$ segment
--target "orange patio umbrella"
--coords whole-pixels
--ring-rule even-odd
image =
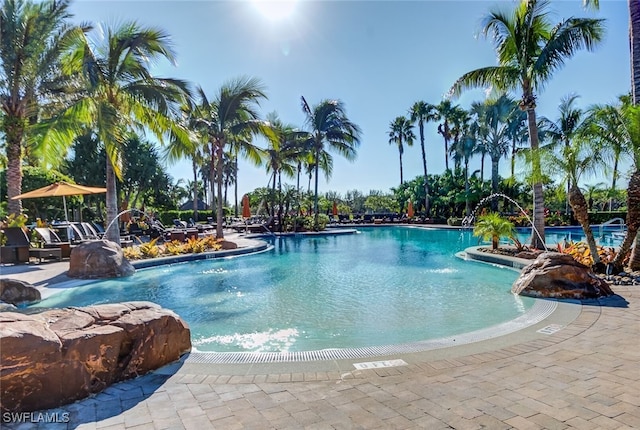
[[[407,211],[407,215],[410,219],[411,218],[414,216],[414,210],[413,205],[411,201],[409,201]]]
[[[68,217],[66,201],[66,196],[96,194],[106,193],[107,189],[100,187],[90,187],[61,181],[44,187],[21,194],[12,198],[15,199],[40,198],[61,196],[63,199],[63,203],[65,215],[65,219],[68,223]]]
[[[332,211],[333,216],[337,216],[338,214],[338,209],[337,204],[334,200],[333,204]]]
[[[249,195],[245,194],[242,199],[242,216],[245,218],[250,218],[251,216],[250,208]]]

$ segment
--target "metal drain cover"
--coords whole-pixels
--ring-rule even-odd
[[[393,367],[404,366],[408,365],[404,360],[400,359],[393,360],[377,361],[371,362],[355,363],[353,364],[356,369],[362,370]]]

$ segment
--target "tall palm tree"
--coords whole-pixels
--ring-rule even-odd
[[[116,178],[122,178],[121,160],[124,156],[124,145],[128,132],[134,128],[149,129],[160,142],[164,142],[166,134],[171,134],[187,142],[190,136],[178,123],[180,108],[188,94],[186,83],[177,79],[153,77],[150,71],[151,64],[162,58],[174,63],[175,59],[169,35],[162,30],[142,27],[135,22],[127,22],[116,28],[104,28],[104,37],[93,39],[86,38],[78,45],[75,60],[79,63],[76,67],[82,68],[87,85],[87,95],[69,110],[86,113],[91,126],[96,132],[107,153],[106,176],[106,186],[107,226],[112,225],[118,213]],[[119,244],[119,232],[117,228],[109,228],[106,238]]]
[[[398,116],[395,120],[390,123],[389,138],[389,144],[396,144],[399,152],[400,172],[400,185],[403,185],[403,164],[402,159],[404,151],[404,143],[411,147],[415,138],[415,134],[413,132],[412,122],[403,116]]]
[[[601,143],[601,147],[605,150],[607,157],[611,165],[610,176],[611,174],[611,183],[609,191],[609,210],[612,211],[612,197],[617,187],[617,182],[620,176],[620,161],[626,147],[628,139],[627,133],[619,133],[620,115],[619,106],[610,105],[594,105],[589,110],[589,132],[592,137]],[[624,98],[621,98],[620,102],[624,103]]]
[[[640,104],[640,3],[636,0],[628,0],[629,16],[629,40],[631,67],[631,102],[636,105]],[[599,0],[583,0],[583,5],[590,7],[599,8]]]
[[[267,120],[270,124],[274,133],[273,137],[269,139],[267,148],[263,150],[266,154],[266,168],[268,173],[271,172],[273,179],[272,185],[273,195],[279,197],[278,206],[278,217],[280,228],[282,228],[282,186],[281,177],[283,173],[287,176],[292,178],[295,174],[299,150],[297,143],[297,132],[292,125],[283,123],[278,117],[276,113],[273,112],[267,115]],[[272,211],[275,210],[276,203],[272,207]],[[278,187],[276,193],[276,183]],[[274,216],[275,212],[270,215]]]
[[[198,221],[198,207],[197,203],[198,197],[198,170],[205,162],[202,143],[204,138],[201,134],[196,133],[194,129],[195,126],[193,112],[194,107],[192,103],[188,102],[183,104],[181,108],[181,115],[178,119],[184,128],[189,131],[190,137],[187,141],[178,136],[174,135],[170,136],[168,144],[165,149],[164,156],[171,164],[183,158],[189,158],[191,162],[193,181],[190,182],[192,186],[192,195],[194,215],[195,220]]]
[[[425,211],[427,218],[430,214],[429,186],[428,181],[427,161],[426,157],[424,137],[424,123],[427,122],[436,120],[435,106],[434,106],[423,101],[416,101],[410,109],[410,119],[412,123],[418,123],[422,155],[424,178],[425,202]]]
[[[261,82],[255,78],[241,77],[226,83],[222,85],[212,100],[207,97],[202,88],[198,88],[199,100],[196,123],[199,129],[207,135],[207,140],[211,157],[211,166],[215,169],[216,193],[218,197],[216,204],[216,238],[223,238],[223,201],[222,197],[224,156],[227,145],[235,139],[237,143],[249,146],[248,133],[255,134],[270,135],[270,130],[267,122],[260,120],[256,109],[259,105],[259,101],[267,98]],[[259,158],[252,160],[259,163]],[[247,152],[251,155],[255,152]]]
[[[8,213],[19,214],[22,210],[21,201],[11,199],[22,193],[22,167],[23,155],[35,135],[34,126],[36,119],[43,120],[43,111],[57,111],[64,107],[60,105],[71,93],[71,76],[62,73],[66,68],[60,66],[64,56],[68,53],[69,42],[83,33],[88,27],[73,26],[70,22],[69,1],[46,0],[41,2],[33,2],[26,0],[4,0],[0,8],[0,133],[4,135],[7,163],[7,181]],[[49,143],[61,145],[64,149],[71,145],[73,136],[63,132],[49,134]],[[54,154],[61,160],[59,147],[54,151],[43,148],[38,157]]]
[[[345,108],[342,102],[338,100],[324,100],[311,108],[302,96],[302,109],[306,116],[306,124],[308,128],[307,135],[304,141],[306,146],[312,148],[315,174],[314,205],[315,226],[318,227],[318,175],[321,165],[332,166],[332,158],[329,151],[334,151],[351,161],[355,159],[360,141],[361,132],[359,127],[347,117]]]
[[[583,122],[585,118],[583,111],[575,106],[576,100],[580,97],[575,94],[569,94],[561,99],[559,107],[559,116],[555,122],[545,117],[540,117],[539,126],[544,129],[547,136],[550,140],[550,144],[557,147],[561,145],[567,148],[571,146],[572,141],[584,126]],[[567,197],[569,197],[572,189],[572,185],[573,175],[567,175]],[[567,199],[567,206],[571,203]],[[568,206],[565,211],[568,215]]]
[[[477,145],[480,128],[478,122],[467,124],[465,124],[460,128],[459,135],[450,148],[457,166],[462,163],[464,165],[463,169],[465,192],[464,198],[465,204],[465,216],[469,216],[471,212],[470,202],[469,165],[471,157],[477,152],[478,147]],[[458,171],[458,167],[456,167],[455,171]]]
[[[600,272],[604,272],[604,267],[600,267],[601,263],[592,229],[590,225],[588,203],[578,185],[581,176],[586,173],[595,173],[601,162],[601,158],[594,156],[595,151],[590,139],[583,134],[581,130],[585,127],[582,123],[582,115],[579,110],[572,107],[575,97],[564,98],[560,106],[560,119],[557,124],[550,124],[552,132],[552,143],[544,147],[541,154],[543,158],[543,164],[548,163],[549,171],[559,172],[564,176],[569,186],[568,193],[568,200],[575,217],[582,227],[594,264],[594,269]]]
[[[476,116],[479,123],[479,137],[483,142],[483,149],[489,154],[491,161],[491,174],[492,194],[498,193],[499,181],[499,160],[507,154],[511,141],[512,121],[516,120],[516,116],[520,113],[516,102],[511,98],[504,94],[499,97],[487,99],[484,103],[473,104],[471,110]],[[497,199],[491,200],[492,210],[497,211]]]
[[[610,150],[611,141],[610,136],[616,136],[623,151],[623,155],[629,158],[631,162],[631,174],[627,189],[627,233],[613,262],[615,268],[620,269],[635,239],[636,244],[628,266],[633,270],[640,270],[640,239],[638,238],[640,230],[640,105],[633,105],[630,96],[621,97],[621,104],[611,109],[605,109],[611,117],[607,122],[594,122],[591,126],[600,127],[605,126],[610,128],[600,130],[594,134],[593,127],[589,129],[590,136],[598,141],[599,145],[598,155],[608,162],[614,151]]]
[[[632,73],[632,103],[635,105],[640,105],[640,3],[636,0],[628,0],[630,19],[629,33],[631,50],[630,54]]]
[[[601,40],[604,33],[603,20],[572,17],[554,25],[549,21],[548,0],[522,0],[512,13],[506,13],[497,9],[490,12],[484,20],[482,31],[485,36],[492,35],[498,56],[499,65],[474,70],[466,73],[455,82],[450,90],[452,94],[459,95],[464,89],[478,87],[494,87],[501,92],[519,88],[523,91],[519,107],[527,113],[530,144],[532,151],[533,191],[534,197],[534,228],[538,231],[539,235],[532,235],[532,246],[536,248],[544,248],[544,201],[540,163],[538,151],[539,143],[536,115],[536,94],[560,67],[581,48],[592,50]]]
[[[451,100],[445,99],[435,106],[435,114],[434,121],[441,121],[437,129],[438,133],[442,135],[444,139],[445,149],[445,170],[449,170],[449,143],[453,136],[452,131],[452,122],[459,114],[460,107],[456,105],[452,105]]]

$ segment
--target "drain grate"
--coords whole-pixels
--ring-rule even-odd
[[[564,326],[556,324],[551,324],[541,329],[537,330],[537,333],[546,334],[552,334],[557,332],[561,330]]]
[[[186,363],[231,364],[278,363],[354,359],[420,352],[476,342],[512,333],[538,323],[551,315],[557,307],[557,303],[553,301],[538,300],[531,309],[516,319],[491,327],[455,336],[402,344],[352,348],[327,349],[314,351],[275,352],[231,352],[227,353],[213,352],[191,352],[186,359]]]
[[[400,359],[393,360],[377,361],[371,362],[355,363],[353,364],[356,369],[361,370],[373,369],[395,367],[402,366],[406,366],[408,365],[404,360]]]

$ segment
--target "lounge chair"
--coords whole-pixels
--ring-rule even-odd
[[[43,248],[48,249],[52,249],[59,248],[61,251],[61,258],[69,258],[72,248],[70,242],[66,241],[62,241],[55,231],[49,228],[38,227],[34,229],[39,237],[43,242]]]
[[[16,263],[29,262],[29,255],[30,241],[27,235],[21,227],[8,227],[3,229],[3,233],[6,238],[6,242],[2,247],[2,251],[0,254],[1,263]]]

